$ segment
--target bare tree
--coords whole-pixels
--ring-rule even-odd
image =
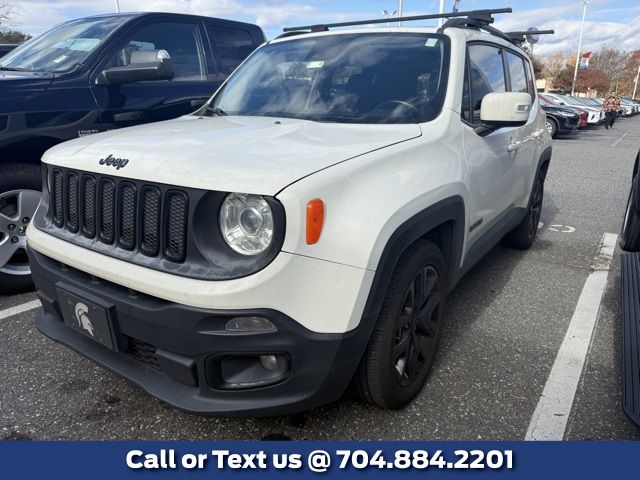
[[[16,10],[15,6],[12,1],[8,0],[0,0],[0,31],[6,30],[9,25],[10,25],[14,19],[16,14]]]
[[[549,78],[553,81],[559,76],[566,66],[567,60],[566,56],[562,53],[558,53],[542,59],[543,65],[543,74],[545,78]]]
[[[629,56],[628,52],[618,49],[611,45],[604,45],[599,51],[594,54],[591,60],[590,65],[606,73],[609,78],[610,85],[617,80],[624,71],[628,64]]]

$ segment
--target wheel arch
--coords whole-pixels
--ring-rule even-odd
[[[553,115],[546,113],[545,119],[546,121],[550,121],[554,123],[556,128],[556,135],[560,127],[560,123],[558,118]]]
[[[537,167],[536,172],[536,177],[538,172],[542,172],[545,179],[547,174],[551,159],[552,153],[552,148],[553,147],[549,146],[542,152],[539,158]]]
[[[27,163],[36,165],[40,165],[41,158],[46,151],[56,145],[63,141],[56,138],[45,136],[37,136],[23,139],[0,147],[0,164],[19,163]]]
[[[633,174],[630,188],[632,192],[635,185],[635,192],[634,201],[632,207],[637,210],[640,205],[640,184],[637,182],[640,182],[640,176],[637,175],[640,167],[640,149],[634,163]]]
[[[404,252],[417,241],[425,239],[432,241],[441,249],[447,265],[447,271],[448,291],[453,288],[458,278],[464,242],[465,223],[465,207],[463,197],[456,195],[442,200],[417,213],[400,225],[389,237],[380,256],[370,291],[364,308],[363,321],[378,317],[393,271]]]

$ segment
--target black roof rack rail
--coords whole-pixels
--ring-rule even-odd
[[[352,26],[376,24],[411,21],[436,19],[445,18],[470,17],[478,18],[478,20],[483,19],[488,23],[492,23],[494,19],[491,15],[502,13],[511,13],[512,9],[508,7],[497,9],[488,9],[460,12],[454,12],[439,14],[420,15],[403,17],[378,19],[365,20],[327,24],[321,24],[291,27],[287,27],[283,29],[284,33],[303,31],[319,32],[326,31],[330,28]]]
[[[275,39],[279,39],[294,36],[302,34],[309,33],[310,32],[304,31],[294,30],[296,31],[289,31],[281,34],[274,38]]]
[[[556,32],[552,29],[548,30],[536,30],[520,31],[506,32],[505,34],[510,37],[512,42],[520,44],[524,43],[526,40],[525,36],[540,35],[553,34]]]

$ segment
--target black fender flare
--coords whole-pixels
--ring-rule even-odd
[[[549,146],[542,152],[538,161],[536,172],[536,178],[539,171],[540,172],[543,165],[546,164],[550,163],[551,158],[552,154],[552,148],[553,147]],[[546,169],[545,171],[545,178],[546,176]]]
[[[464,243],[465,221],[465,207],[463,197],[456,195],[442,200],[417,213],[399,226],[388,239],[380,257],[360,322],[353,333],[358,340],[351,345],[351,355],[359,360],[354,365],[351,374],[355,373],[355,369],[365,352],[380,312],[394,270],[402,254],[415,242],[446,223],[450,223],[451,227],[448,250],[445,256],[448,267],[448,291],[454,287],[459,277],[461,257]]]
[[[452,289],[458,276],[464,242],[465,224],[465,205],[462,197],[457,195],[442,200],[430,206],[414,215],[399,226],[388,239],[380,257],[363,314],[363,321],[373,318],[371,329],[380,311],[393,272],[402,254],[415,242],[429,233],[446,223],[451,223],[451,232],[447,252],[443,252],[448,266],[448,290]]]
[[[640,204],[640,175],[638,175],[638,170],[640,167],[640,149],[635,160],[634,165],[631,184],[629,188],[631,194],[635,187],[635,193],[634,197],[628,200],[632,202],[631,204],[632,208],[638,211]]]

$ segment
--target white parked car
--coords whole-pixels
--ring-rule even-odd
[[[545,93],[546,97],[556,101],[559,105],[575,107],[579,107],[587,111],[588,115],[588,119],[587,120],[588,124],[595,125],[605,120],[605,114],[603,109],[594,105],[589,105],[570,95],[565,95],[549,93]]]
[[[461,277],[500,240],[514,248],[529,249],[536,235],[552,143],[537,96],[532,66],[525,52],[506,35],[490,27],[487,10],[448,21],[441,30],[425,27],[332,29],[328,26],[305,27],[268,42],[253,53],[198,112],[178,119],[80,138],[52,148],[43,157],[43,200],[28,231],[32,271],[43,306],[36,325],[47,336],[66,345],[182,410],[217,415],[273,415],[311,408],[339,399],[350,383],[364,400],[384,408],[402,408],[420,392],[433,362],[443,326],[446,297]]]

